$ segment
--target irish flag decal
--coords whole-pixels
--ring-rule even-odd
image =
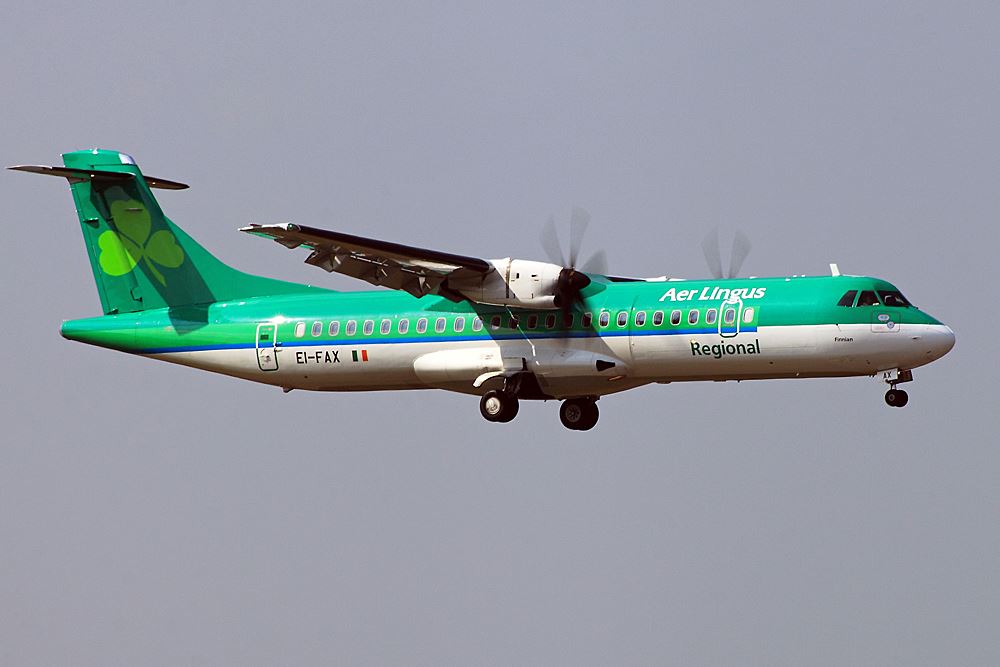
[[[368,362],[368,354],[366,348],[361,350],[352,350],[352,357],[354,362],[362,361],[363,362]]]

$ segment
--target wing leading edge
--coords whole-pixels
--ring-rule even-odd
[[[312,251],[304,262],[321,268],[363,280],[371,284],[405,291],[416,297],[437,294],[459,301],[465,297],[448,287],[448,280],[461,281],[484,277],[494,269],[493,265],[483,259],[426,249],[289,223],[268,225],[253,224],[239,230],[247,233],[271,239],[290,249],[304,246]]]

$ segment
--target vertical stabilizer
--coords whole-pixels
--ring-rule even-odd
[[[318,290],[307,286],[242,273],[221,262],[164,215],[150,188],[183,189],[183,184],[143,175],[131,157],[120,152],[96,149],[63,154],[65,168],[37,167],[14,167],[21,170],[66,177],[69,181],[95,280],[105,315],[159,308],[209,304],[217,301]]]

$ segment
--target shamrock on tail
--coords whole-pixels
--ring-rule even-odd
[[[120,276],[130,272],[140,261],[144,261],[151,272],[161,284],[166,285],[166,279],[156,265],[168,268],[177,268],[184,262],[184,252],[178,245],[173,234],[166,230],[160,230],[150,236],[151,222],[149,213],[140,202],[132,200],[116,200],[111,205],[111,214],[118,231],[108,230],[101,234],[97,241],[101,251],[99,262],[103,271],[109,275]]]

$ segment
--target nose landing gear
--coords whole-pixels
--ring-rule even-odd
[[[908,395],[906,391],[898,389],[889,389],[885,395],[886,404],[892,407],[902,407],[906,405],[908,401]]]
[[[901,389],[897,389],[895,385],[906,382],[911,382],[913,378],[911,370],[897,370],[895,377],[891,377],[886,373],[885,382],[890,385],[890,389],[885,393],[885,403],[891,407],[904,407],[908,402],[908,395],[906,391]]]

